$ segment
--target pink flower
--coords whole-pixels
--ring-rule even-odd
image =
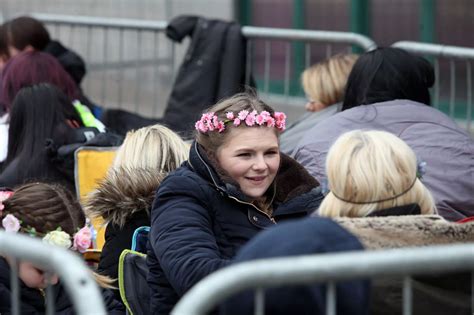
[[[202,120],[198,121],[197,121],[195,126],[197,130],[203,133],[207,132],[208,129],[207,128]]]
[[[265,123],[266,119],[263,115],[262,117],[262,114],[258,115],[256,117],[256,123],[261,126],[261,125]]]
[[[276,112],[274,113],[274,117],[277,121],[280,120],[286,120],[286,115],[282,112]]]
[[[242,120],[241,121],[246,119],[246,118],[249,113],[249,111],[245,110],[241,110],[243,111],[240,111],[238,115],[238,119]]]
[[[81,253],[84,253],[91,245],[92,240],[92,236],[91,232],[89,228],[85,226],[77,232],[74,236],[74,240],[73,245],[76,250]]]
[[[286,125],[285,120],[278,120],[280,121],[276,121],[276,125],[277,129],[281,130],[279,131],[284,131],[286,127]]]
[[[223,132],[225,130],[225,126],[223,122],[221,121],[219,121],[216,127],[217,128],[219,133]]]
[[[235,118],[233,122],[234,126],[239,126],[241,122],[242,121],[238,118]]]
[[[267,111],[263,111],[259,114],[265,118],[267,118],[271,116],[269,112]]]
[[[232,112],[227,112],[226,114],[226,118],[230,120],[233,120],[234,118],[234,113]]]
[[[267,120],[267,126],[270,127],[274,127],[275,125],[275,119],[271,117],[268,117]]]
[[[18,219],[13,215],[8,213],[2,221],[2,225],[6,232],[18,232],[20,229],[20,223]]]
[[[13,195],[13,192],[9,191],[0,191],[0,210],[1,212],[4,208],[3,201],[7,200],[9,198]]]
[[[252,126],[254,125],[256,120],[256,117],[253,111],[251,114],[247,115],[246,119],[245,120],[246,125],[248,126]]]

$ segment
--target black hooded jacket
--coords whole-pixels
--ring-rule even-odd
[[[319,205],[323,197],[318,183],[302,166],[286,155],[281,155],[280,167],[275,179],[274,196],[272,204],[273,212],[271,216],[261,210],[249,201],[247,197],[233,184],[222,180],[196,141],[191,147],[189,159],[182,166],[165,178],[157,192],[151,212],[151,227],[147,263],[149,268],[148,281],[150,291],[151,313],[156,314],[168,314],[181,296],[196,283],[209,274],[227,265],[236,254],[238,249],[261,231],[272,226],[277,222],[304,217],[316,209]]]
[[[246,41],[241,32],[241,27],[237,23],[217,20],[208,20],[204,18],[193,16],[179,16],[171,21],[167,28],[166,33],[168,37],[180,43],[184,37],[191,36],[190,44],[176,78],[163,118],[165,124],[175,131],[180,133],[184,136],[188,136],[193,129],[195,122],[202,111],[222,99],[243,91],[245,82],[246,46]]]

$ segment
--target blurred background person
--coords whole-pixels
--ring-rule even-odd
[[[98,272],[114,279],[118,279],[118,261],[123,250],[131,248],[133,234],[136,229],[143,226],[150,226],[150,212],[155,193],[161,182],[168,173],[176,169],[187,159],[189,152],[189,146],[176,133],[161,125],[155,125],[128,132],[124,142],[117,151],[113,164],[104,180],[100,184],[97,189],[88,196],[85,206],[86,214],[91,218],[102,217],[107,225],[105,233],[105,243],[103,247],[98,268]],[[120,298],[118,289],[115,297]]]
[[[341,112],[327,119],[308,131],[295,149],[295,157],[318,181],[326,179],[325,165],[326,157],[330,147],[341,134],[356,129],[374,129],[390,132],[405,141],[413,150],[419,159],[425,161],[429,170],[424,177],[424,182],[433,195],[439,214],[448,219],[455,221],[474,215],[473,181],[474,171],[474,139],[449,117],[437,109],[430,106],[431,101],[429,88],[433,86],[435,80],[433,67],[427,60],[398,48],[388,47],[375,49],[360,56],[349,75],[343,104]]]
[[[347,79],[352,68],[358,57],[356,54],[337,54],[325,60],[310,67],[303,72],[301,78],[301,82],[308,101],[305,106],[307,113],[291,124],[282,134],[280,140],[281,151],[287,154],[292,154],[298,143],[305,134],[312,128],[321,121],[335,114],[341,110]]]

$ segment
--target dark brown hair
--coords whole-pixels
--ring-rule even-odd
[[[55,230],[59,227],[68,234],[72,235],[85,225],[85,216],[79,203],[69,191],[61,186],[44,183],[29,183],[18,187],[10,198],[3,202],[5,207],[1,214],[2,217],[12,213],[17,219],[22,221],[22,227],[32,227],[40,234],[44,234]]]
[[[39,21],[31,17],[26,16],[22,16],[9,21],[4,24],[8,40],[8,44],[14,47],[20,51],[22,51],[29,45],[36,50],[43,50],[47,45],[50,41],[50,37],[48,32],[44,25]]]

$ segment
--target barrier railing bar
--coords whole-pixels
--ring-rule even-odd
[[[439,108],[439,97],[440,93],[439,74],[439,60],[437,57],[434,62],[435,84],[434,82],[434,106],[435,108]]]
[[[152,109],[153,117],[157,116],[158,101],[157,103],[158,95],[158,77],[159,65],[158,63],[154,65],[153,72],[153,83],[154,81],[153,90],[153,102],[152,104],[153,110]],[[158,57],[159,55],[159,33],[154,31],[153,36],[153,56]]]
[[[119,70],[118,81],[118,104],[119,108],[122,108],[123,94],[123,87],[122,89],[124,79],[124,75],[123,73],[124,69]],[[124,29],[120,28],[122,29],[119,29],[119,40],[118,44],[119,50],[119,63],[122,63],[124,60],[123,52],[124,36]]]
[[[249,38],[259,38],[295,40],[319,40],[333,42],[340,42],[345,43],[349,42],[360,46],[366,50],[371,50],[378,46],[369,38],[359,34],[347,32],[306,30],[296,29],[267,28],[263,27],[243,26],[242,31],[243,35]],[[51,24],[70,24],[99,27],[114,28],[140,29],[144,30],[163,31],[167,28],[167,21],[160,21],[129,19],[117,18],[107,18],[87,16],[73,16],[37,13],[31,15],[38,19]]]
[[[103,71],[102,76],[103,80],[102,81],[101,88],[102,86],[101,95],[101,99],[102,105],[106,104],[106,98],[107,78],[107,71]],[[104,41],[103,46],[103,52],[102,59],[104,63],[105,63],[107,59],[108,35],[108,29],[106,26],[103,30],[103,37]]]
[[[452,46],[436,44],[423,43],[408,41],[399,41],[391,45],[394,47],[396,47],[420,54],[426,54],[439,56],[449,58],[474,59],[474,48],[468,48],[456,46]]]
[[[403,294],[402,292],[403,298],[403,315],[412,315],[412,301],[413,297],[412,292],[412,284],[411,277],[408,276],[403,279]]]
[[[48,284],[46,288],[46,307],[47,315],[54,315],[55,313],[55,307],[53,290],[51,285],[49,285],[52,274],[50,272],[46,272],[46,274],[45,275],[47,280],[46,280]]]
[[[171,65],[172,81],[174,82],[176,78],[177,73],[176,73],[175,69],[176,53],[175,44],[176,43],[172,42],[170,47]]]
[[[465,62],[467,63],[466,69],[466,73],[467,79],[466,78],[467,92],[467,111],[466,115],[467,123],[467,130],[471,130],[472,112],[472,76],[471,67],[471,63],[469,60]],[[473,292],[473,297],[474,295],[474,290]]]
[[[271,48],[271,42],[267,40],[265,42],[265,47],[264,74],[264,92],[267,93],[269,92],[270,71]]]
[[[449,116],[454,119],[454,112],[455,100],[456,92],[455,69],[455,65],[454,60],[450,60],[450,92],[449,111]]]
[[[305,45],[305,69],[309,67],[311,62],[311,47],[310,43],[306,42]]]
[[[98,27],[102,27],[112,29],[118,29],[123,28],[139,30],[164,31],[167,25],[167,21],[140,20],[134,19],[112,18],[108,18],[76,15],[72,16],[38,13],[34,13],[32,16],[46,23],[57,25],[64,24],[71,24]]]
[[[87,45],[87,49],[86,56],[87,54],[87,59],[89,62],[92,61],[92,45]],[[87,26],[87,40],[88,42],[92,42],[92,28],[91,26]],[[86,89],[89,90],[90,90],[91,85],[90,80],[87,80],[87,84],[88,82]]]
[[[336,315],[336,286],[335,282],[331,281],[327,283],[326,300],[326,315]]]
[[[18,269],[19,269],[17,258],[11,257],[11,264],[12,262],[10,274],[11,300],[11,305],[12,315],[19,315],[20,313],[20,307],[19,296],[20,298],[19,289]]]
[[[19,261],[25,260],[30,262],[39,267],[54,270],[59,276],[71,300],[74,304],[77,314],[82,315],[90,314],[92,308],[95,315],[101,315],[106,313],[101,293],[89,269],[77,255],[62,248],[47,245],[39,240],[32,238],[28,236],[0,231],[0,253],[9,256],[14,256]],[[17,273],[12,273],[12,277],[17,279]]]
[[[140,49],[137,49],[136,70],[136,82],[140,82],[140,67],[138,67],[141,57],[142,38],[141,34],[142,34],[141,29],[137,29],[136,32],[137,38],[137,47]],[[135,104],[135,112],[138,112],[139,104],[140,92],[140,88],[143,84],[137,84],[135,88],[135,99],[134,97]]]
[[[243,263],[220,270],[210,275],[190,289],[172,311],[172,315],[197,314],[203,314],[211,309],[221,301],[235,293],[254,287],[274,287],[293,284],[306,284],[324,281],[337,281],[358,278],[369,278],[380,275],[388,276],[392,275],[425,274],[454,271],[471,270],[474,263],[474,244],[451,244],[450,245],[434,246],[419,248],[410,248],[383,250],[367,252],[352,252],[285,258],[266,259]]]
[[[286,47],[285,52],[286,50],[285,61],[285,72],[284,77],[285,75],[284,82],[284,93],[286,99],[289,95],[290,83],[290,69],[291,49],[291,45],[290,43],[286,43]]]
[[[332,46],[331,44],[327,44],[326,47],[326,58],[327,58],[331,57],[332,53]]]
[[[248,38],[260,38],[282,40],[320,41],[325,41],[335,43],[351,43],[359,45],[367,51],[374,49],[378,46],[369,38],[359,34],[347,32],[329,31],[304,30],[300,29],[293,29],[271,28],[263,27],[243,26],[242,31],[243,35]]]
[[[247,86],[251,85],[250,84],[250,75],[252,68],[252,45],[252,41],[250,40],[248,40],[246,50],[247,48],[246,57],[245,84]]]
[[[263,288],[257,288],[255,292],[255,305],[254,314],[257,315],[264,315],[265,313],[265,293]]]

